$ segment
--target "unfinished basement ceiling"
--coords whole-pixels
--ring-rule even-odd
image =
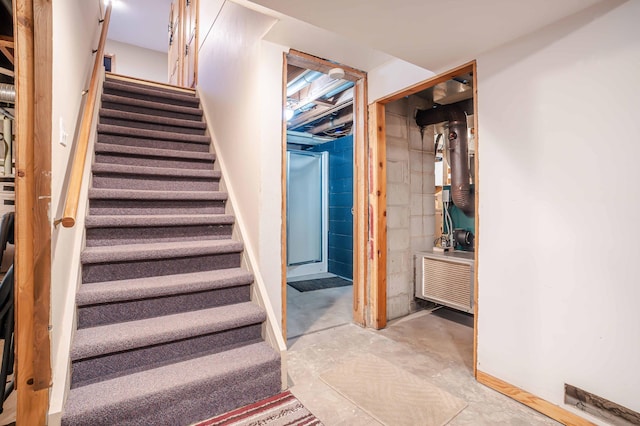
[[[285,110],[287,114],[287,137],[288,143],[300,145],[314,145],[352,134],[353,118],[354,83],[345,79],[317,71],[309,70],[288,64],[287,72],[287,97]]]
[[[481,53],[542,28],[547,25],[601,2],[601,0],[539,0],[535,2],[524,2],[509,0],[454,0],[446,2],[435,0],[327,0],[320,2],[293,0],[249,0],[254,3],[338,34],[432,71],[436,72],[474,58]]]

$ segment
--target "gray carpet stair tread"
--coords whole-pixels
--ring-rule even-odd
[[[149,157],[171,158],[178,159],[188,159],[208,161],[213,162],[216,158],[215,154],[206,152],[185,151],[153,148],[149,148],[116,144],[96,143],[95,146],[95,152],[104,153],[142,156]]]
[[[200,240],[198,241],[185,241],[138,244],[128,244],[109,246],[104,246],[86,247],[81,254],[81,262],[84,264],[107,263],[112,262],[126,262],[156,259],[170,259],[228,253],[240,253],[243,249],[243,243],[231,240]]]
[[[97,188],[91,188],[89,191],[89,199],[134,200],[164,200],[168,201],[183,200],[195,200],[222,201],[226,200],[228,196],[227,192],[213,191],[169,191],[147,190],[129,190],[119,189]]]
[[[246,380],[247,373],[269,369],[269,366],[279,363],[279,355],[265,343],[261,342],[224,352],[192,359],[177,363],[72,389],[69,394],[64,415],[65,422],[78,424],[84,415],[95,421],[101,420],[107,425],[111,411],[122,409],[127,409],[134,413],[136,408],[149,402],[171,404],[171,399],[178,398],[183,393],[202,386],[206,381],[223,386],[233,385],[234,380]]]
[[[222,176],[220,171],[209,169],[191,169],[179,168],[153,167],[134,165],[126,165],[107,163],[95,163],[92,168],[93,173],[102,173],[135,175],[154,176],[188,177],[199,178],[205,178],[218,179]]]
[[[276,394],[281,390],[281,354],[261,339],[267,312],[251,299],[254,275],[242,265],[243,243],[232,239],[235,217],[226,213],[227,193],[220,190],[222,173],[213,168],[217,157],[211,150],[211,140],[197,93],[107,75],[104,84],[92,167],[93,185],[89,190],[89,214],[84,222],[88,245],[80,255],[83,282],[76,294],[78,324],[73,339],[70,356],[72,362],[71,385],[62,419],[63,426],[104,425],[190,424]]]
[[[106,80],[103,85],[104,90],[114,90],[163,99],[168,103],[172,101],[180,101],[191,104],[197,107],[201,101],[193,94],[189,94],[177,91],[156,90],[150,86],[146,87],[132,84],[128,84],[114,80]]]
[[[186,95],[195,96],[196,94],[196,89],[171,84],[169,83],[161,83],[143,79],[132,78],[128,76],[111,72],[105,72],[105,81],[107,81],[154,89],[164,91],[182,93]]]
[[[98,133],[150,139],[176,141],[206,144],[210,144],[210,137],[208,136],[196,135],[145,129],[105,124],[98,124],[97,129]]]
[[[235,223],[235,218],[231,215],[199,214],[187,215],[174,214],[176,215],[91,215],[86,217],[85,224],[86,228],[117,227],[137,227],[178,226],[203,225],[227,225]]]
[[[263,322],[266,318],[264,310],[251,302],[232,304],[207,309],[185,312],[145,319],[85,328],[77,330],[74,337],[74,342],[71,352],[71,357],[73,361],[151,346],[241,327]]]
[[[203,115],[202,109],[195,107],[191,107],[176,105],[165,103],[161,103],[139,99],[110,94],[103,94],[101,100],[104,102],[133,106],[150,109],[166,111],[179,113],[196,116],[199,120]]]
[[[114,118],[131,121],[145,122],[148,123],[161,124],[169,126],[202,129],[206,129],[206,123],[201,121],[188,120],[182,119],[170,118],[154,115],[121,111],[112,109],[100,108],[99,113],[100,117],[105,117]]]
[[[133,279],[84,284],[80,288],[76,297],[77,306],[84,306],[148,298],[169,296],[178,294],[199,292],[251,284],[254,276],[241,268],[230,268],[219,270]]]

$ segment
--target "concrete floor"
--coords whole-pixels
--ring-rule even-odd
[[[305,292],[300,292],[291,286],[287,286],[287,338],[289,339],[321,330],[351,323],[352,319],[352,286],[341,287]]]
[[[379,331],[364,329],[351,323],[352,287],[347,287],[301,293],[289,288],[287,312],[288,344],[288,376],[291,392],[327,426],[342,425],[374,425],[379,423],[320,379],[319,375],[346,359],[366,353],[372,353],[466,401],[469,405],[448,424],[453,426],[480,425],[557,425],[558,423],[476,382],[473,376],[473,317],[443,307],[432,311],[422,311],[390,323],[386,329]]]
[[[366,353],[372,353],[466,401],[469,405],[448,424],[454,426],[509,425],[517,426],[554,425],[558,423],[476,382],[472,374],[473,320],[471,316],[443,308],[432,311],[421,311],[390,323],[386,329],[378,331],[362,328],[351,323],[352,286],[307,292],[300,292],[288,286],[287,294],[288,374],[290,391],[327,426],[367,426],[379,424],[377,421],[323,382],[318,376],[346,359]],[[5,412],[0,418],[0,426],[15,420],[15,392],[5,404]]]

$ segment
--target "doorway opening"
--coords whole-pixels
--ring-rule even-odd
[[[288,338],[352,322],[363,323],[364,261],[365,252],[356,242],[367,237],[364,232],[365,219],[357,213],[366,211],[364,186],[357,183],[364,182],[366,174],[363,166],[365,158],[365,74],[360,71],[292,50],[285,58],[283,85],[283,209],[282,247],[283,251],[282,286],[283,302],[283,335]]]
[[[107,53],[105,53],[104,56],[103,64],[104,66],[105,72],[114,73],[116,72],[115,61],[115,54]]]
[[[422,310],[433,313],[439,321],[453,321],[468,329],[466,364],[476,372],[477,312],[478,200],[477,86],[475,61],[382,99],[370,105],[371,129],[372,162],[376,165],[370,192],[374,217],[372,224],[374,251],[380,254],[372,260],[371,301],[375,327],[383,328],[388,321]]]

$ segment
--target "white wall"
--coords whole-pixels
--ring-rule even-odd
[[[368,72],[368,102],[372,103],[381,98],[404,89],[434,76],[433,72],[402,60],[395,58],[373,69]]]
[[[638,277],[640,196],[637,186],[640,181],[640,148],[637,112],[640,95],[640,26],[640,2],[605,1],[601,4],[478,58],[480,217],[479,244],[479,369],[558,405],[563,406],[564,383],[571,384],[640,412],[638,391],[640,384],[640,316],[637,305],[640,298],[640,281]]]
[[[118,74],[164,83],[168,83],[168,57],[167,52],[161,52],[109,39],[106,42],[105,53],[115,55],[115,67],[112,71]]]
[[[282,96],[282,79],[283,47],[262,41],[262,37],[276,20],[233,3],[226,2],[219,14],[215,8],[207,8],[200,18],[202,32],[208,33],[199,50],[199,89],[209,120],[209,128],[215,141],[218,153],[224,163],[227,173],[225,183],[235,197],[234,209],[246,232],[243,236],[246,244],[250,244],[257,253],[261,273],[277,318],[277,327],[281,322],[281,280],[280,259],[281,200]],[[207,30],[216,18],[214,28]]]
[[[283,36],[282,40],[291,41],[288,47],[263,39],[286,30],[278,31],[279,25],[289,25],[265,14],[245,8],[235,3],[216,0],[200,7],[199,89],[210,120],[209,128],[229,172],[226,183],[238,198],[234,210],[241,216],[247,231],[245,236],[246,242],[257,248],[259,265],[272,305],[280,323],[282,307],[280,234],[281,228],[282,74],[283,54],[289,47],[303,50],[310,45],[302,36],[294,40]],[[434,73],[399,60],[393,60],[370,72],[368,88],[378,98],[430,77]],[[342,53],[342,47],[331,38],[324,43],[324,52]]]
[[[60,0],[53,3],[53,65],[52,136],[52,192],[51,209],[52,219],[61,217],[63,206],[63,185],[67,178],[69,160],[76,137],[82,98],[81,92],[88,86],[93,59],[91,51],[96,46],[100,28],[97,24],[99,16],[98,2],[89,2],[69,0]],[[61,410],[67,377],[68,360],[74,309],[74,302],[83,225],[68,229],[60,226],[52,229],[51,314],[51,345],[53,380],[50,402],[50,413],[57,413]],[[67,135],[67,147],[59,144],[61,119]],[[52,418],[49,424],[56,424],[56,419]]]
[[[260,203],[261,209],[259,234],[260,268],[267,287],[269,297],[278,320],[278,325],[282,324],[282,288],[281,281],[282,275],[281,266],[283,262],[281,248],[281,231],[282,219],[281,215],[282,197],[281,185],[282,177],[282,118],[283,111],[282,86],[283,54],[288,50],[283,46],[262,40],[261,44],[260,69],[260,97],[259,112],[261,120],[261,134],[260,155],[262,159],[261,170],[261,178]]]

